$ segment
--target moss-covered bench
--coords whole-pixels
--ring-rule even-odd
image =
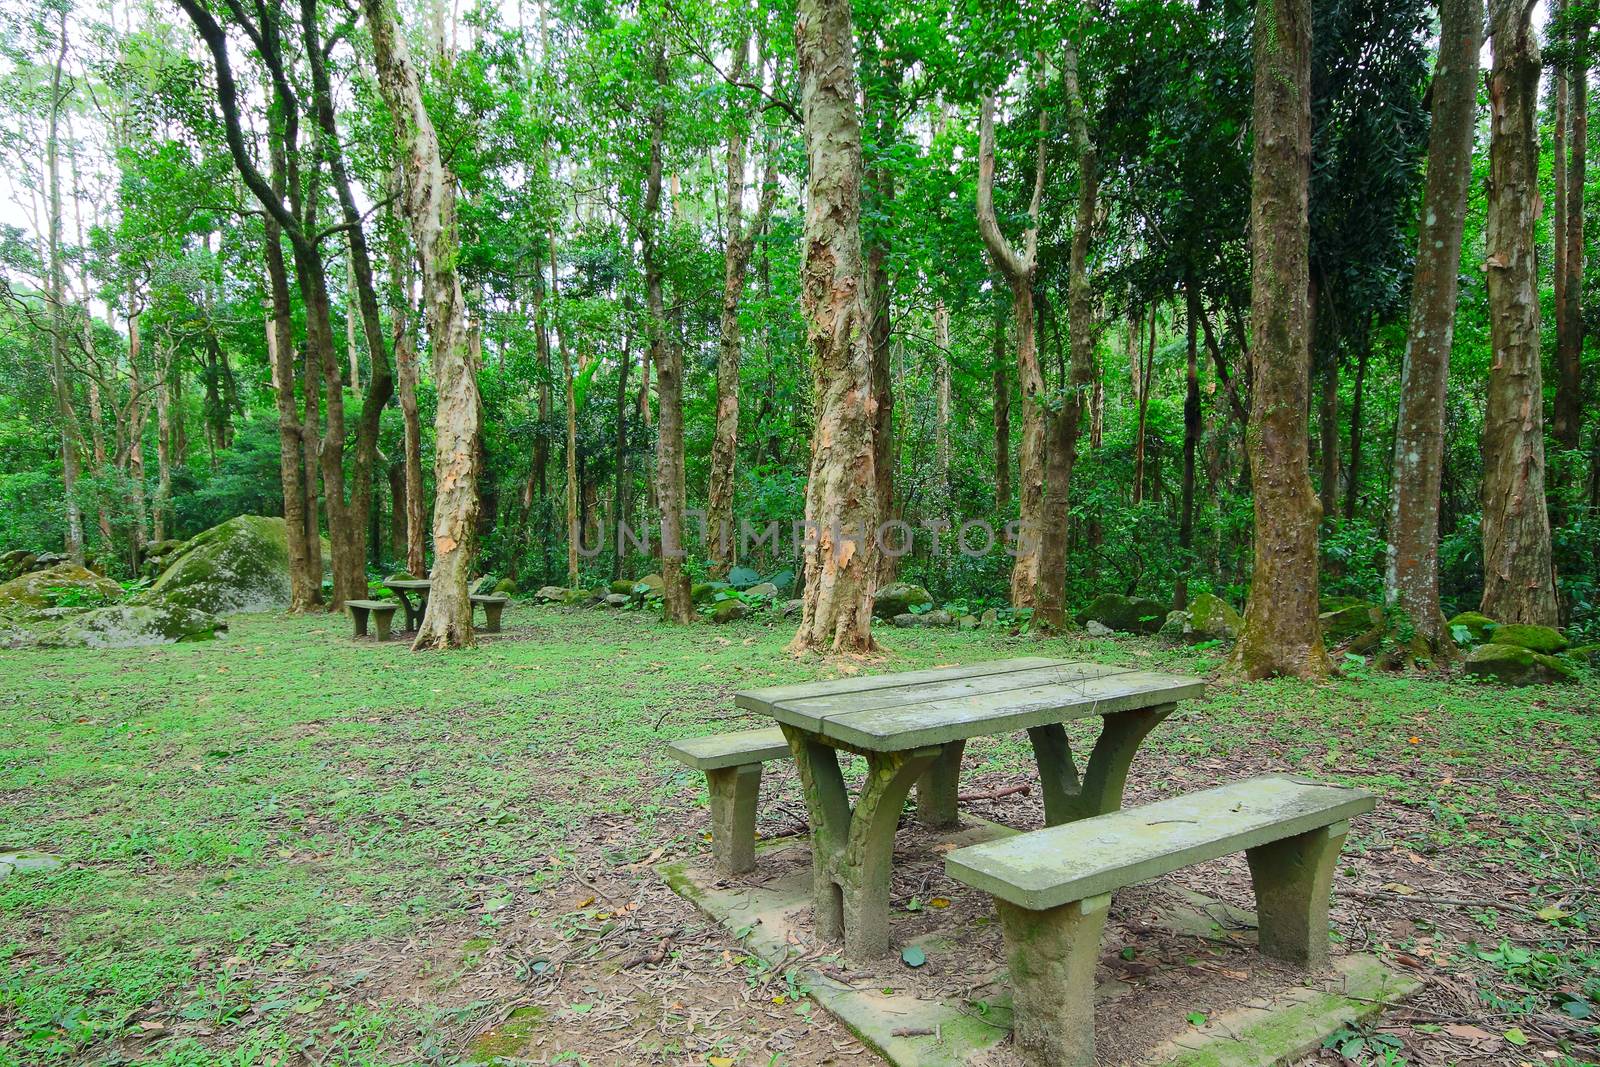
[[[1270,775],[1148,805],[959,849],[946,858],[947,875],[995,897],[1014,989],[1014,1036],[1017,1050],[1028,1067],[1090,1067],[1095,1062],[1093,1029],[1095,976],[1103,927],[1114,890],[1188,866],[1245,851],[1257,899],[1260,950],[1266,955],[1317,971],[1329,961],[1328,914],[1332,875],[1351,817],[1371,810],[1375,799],[1365,791]]]
[[[392,618],[400,605],[392,602],[369,600],[351,600],[345,602],[345,608],[352,618],[355,638],[365,637],[368,632],[368,619],[370,615],[376,627],[376,640],[382,642],[390,639]]]
[[[511,599],[508,595],[500,594],[472,594],[470,598],[472,605],[483,607],[485,618],[485,632],[494,633],[500,631],[502,612]]]
[[[680,740],[668,745],[668,753],[681,764],[706,773],[710,803],[713,859],[719,871],[731,875],[753,870],[756,810],[763,762],[791,758],[791,750],[780,728],[772,727]]]

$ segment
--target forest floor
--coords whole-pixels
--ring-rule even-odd
[[[0,1064],[148,1062],[191,1065],[447,1063],[508,1053],[533,1063],[871,1066],[877,1060],[783,975],[774,975],[664,886],[651,864],[704,849],[704,782],[665,757],[669,739],[759,724],[731,707],[732,691],[858,670],[891,671],[1020,655],[1052,655],[1211,675],[1221,665],[1216,652],[1167,647],[1149,639],[1038,639],[1000,634],[888,630],[879,662],[795,660],[782,653],[792,628],[770,621],[672,631],[642,615],[514,605],[505,632],[462,654],[411,654],[403,644],[352,643],[343,618],[236,617],[223,641],[127,651],[0,652],[0,849],[32,848],[61,857],[62,866],[0,880]],[[1335,923],[1344,948],[1372,951],[1425,980],[1424,990],[1374,1032],[1346,1034],[1353,1062],[1578,1064],[1600,1060],[1600,692],[1594,685],[1505,690],[1452,680],[1399,679],[1351,666],[1329,684],[1218,685],[1151,735],[1130,776],[1130,803],[1257,773],[1297,770],[1379,792],[1379,810],[1355,824],[1336,885]],[[969,745],[963,789],[988,790],[1031,780],[1024,737]],[[805,820],[792,768],[777,766],[762,791],[762,835],[801,831]],[[970,804],[971,812],[1022,827],[1039,824],[1036,794]]]

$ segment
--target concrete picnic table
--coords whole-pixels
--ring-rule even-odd
[[[795,757],[809,813],[813,845],[815,923],[820,938],[843,942],[847,956],[866,960],[888,951],[890,873],[897,822],[912,784],[918,786],[917,820],[931,827],[955,826],[959,767],[967,739],[1027,730],[1038,762],[1047,826],[1119,810],[1128,770],[1142,740],[1184,700],[1204,695],[1200,679],[1113,666],[1030,657],[973,665],[773,687],[735,694],[736,706],[772,717],[779,723]],[[1097,715],[1105,721],[1081,779],[1070,752],[1064,722]],[[864,755],[869,767],[853,809],[837,761],[840,750]]]
[[[394,592],[401,602],[405,612],[407,630],[417,630],[426,611],[431,583],[429,579],[391,579],[383,581],[384,587]],[[410,593],[417,593],[417,598],[414,606]]]

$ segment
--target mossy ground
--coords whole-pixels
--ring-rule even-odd
[[[761,724],[731,708],[732,691],[852,670],[891,671],[1033,653],[1204,673],[1220,667],[1222,650],[1170,648],[1144,638],[1039,640],[984,631],[889,630],[881,662],[793,660],[782,653],[793,628],[763,615],[722,628],[667,629],[644,614],[516,604],[508,609],[506,632],[468,652],[430,655],[348,639],[341,617],[237,616],[223,641],[146,649],[1,652],[0,851],[28,847],[62,856],[63,866],[0,880],[0,1064],[45,1064],[129,1059],[167,1064],[452,1063],[472,1054],[473,1038],[536,1001],[543,1056],[592,1063],[823,1064],[850,1036],[750,964],[737,945],[701,927],[644,861],[704,848],[704,782],[664,757],[667,739]],[[1368,910],[1384,952],[1467,999],[1406,1018],[1402,1034],[1416,1063],[1469,1042],[1447,1028],[1471,1024],[1496,1043],[1480,1051],[1551,1063],[1593,1061],[1600,990],[1595,886],[1600,883],[1600,720],[1595,683],[1509,690],[1464,681],[1403,678],[1356,670],[1328,684],[1277,682],[1219,688],[1152,735],[1129,780],[1133,800],[1267,770],[1296,771],[1375,788],[1395,819],[1356,830],[1348,853],[1374,872]],[[1027,779],[1027,742],[1020,736],[974,742],[965,765],[974,788]],[[763,793],[762,833],[795,829],[801,807],[792,773],[778,770]],[[677,932],[664,964],[626,966]],[[983,815],[1024,823],[1011,798],[984,807]]]

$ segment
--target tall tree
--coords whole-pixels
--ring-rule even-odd
[[[475,642],[469,585],[476,553],[478,433],[481,406],[471,328],[457,270],[460,252],[457,228],[454,177],[447,167],[392,0],[363,0],[363,9],[374,46],[379,86],[389,111],[402,161],[403,206],[420,262],[437,394],[434,529],[434,564],[427,611],[414,642],[413,649],[464,647]]]
[[[1427,185],[1421,210],[1410,316],[1401,372],[1400,405],[1396,431],[1385,589],[1386,602],[1403,611],[1432,655],[1448,655],[1454,644],[1445,638],[1439,594],[1438,537],[1449,361],[1456,316],[1460,258],[1471,177],[1484,6],[1482,0],[1440,0],[1440,44],[1432,90],[1432,122],[1428,152]]]
[[[993,94],[984,96],[980,112],[980,138],[976,208],[979,229],[993,263],[1011,288],[1016,339],[1018,372],[1022,390],[1023,424],[1019,461],[1020,499],[1020,535],[1010,583],[1010,597],[1014,607],[1031,607],[1036,603],[1045,480],[1044,384],[1038,357],[1034,289],[1038,263],[1039,220],[1046,175],[1046,134],[1048,121],[1041,94],[1033,189],[1021,251],[1011,244],[1000,227],[993,197],[996,163],[994,116],[996,104]],[[1043,77],[1043,58],[1037,57],[1039,79]]]
[[[1330,670],[1319,624],[1317,531],[1321,510],[1310,482],[1307,407],[1310,369],[1308,287],[1308,189],[1310,162],[1310,88],[1311,0],[1257,0],[1254,37],[1253,146],[1251,234],[1252,260],[1251,360],[1254,376],[1249,443],[1254,499],[1254,566],[1243,628],[1230,661],[1233,671],[1255,678],[1279,675],[1320,678]]]
[[[1553,575],[1551,534],[1546,503],[1539,301],[1535,225],[1540,204],[1536,128],[1541,60],[1532,22],[1533,0],[1508,0],[1491,8],[1492,65],[1489,87],[1491,122],[1489,191],[1486,228],[1488,292],[1492,354],[1483,435],[1484,472],[1481,488],[1484,571],[1483,612],[1501,623],[1556,624],[1558,614]]]
[[[796,651],[866,652],[873,647],[871,624],[875,573],[877,504],[873,430],[872,350],[860,227],[863,166],[850,0],[798,0],[796,39],[808,173],[801,292],[813,377],[815,414],[805,512],[808,528],[802,620],[790,648]]]
[[[1580,448],[1583,393],[1581,362],[1584,337],[1582,296],[1584,285],[1584,236],[1587,140],[1588,55],[1593,7],[1588,0],[1567,0],[1561,4],[1556,27],[1563,37],[1564,53],[1557,74],[1565,100],[1556,117],[1558,138],[1565,134],[1566,158],[1562,158],[1562,145],[1557,142],[1557,207],[1554,222],[1556,293],[1556,386],[1551,430],[1558,447],[1567,451]]]

